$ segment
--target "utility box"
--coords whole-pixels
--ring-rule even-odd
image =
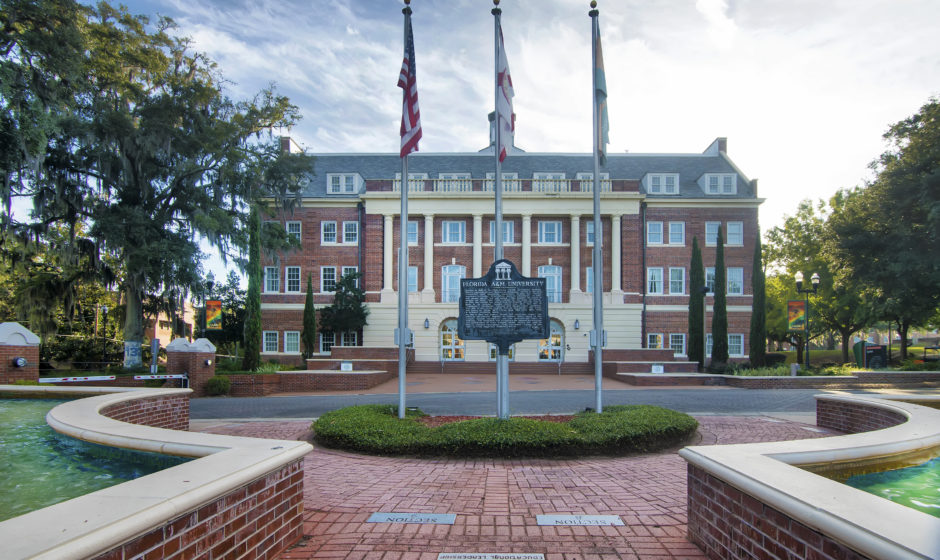
[[[881,369],[887,367],[887,356],[886,347],[883,345],[865,345],[864,352],[865,362],[864,367],[872,369]]]
[[[858,367],[865,367],[865,348],[868,343],[864,340],[858,342],[853,345],[853,355],[855,362]]]

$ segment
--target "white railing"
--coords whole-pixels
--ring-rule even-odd
[[[502,179],[502,186],[503,192],[518,192],[527,191],[547,193],[593,192],[593,181],[588,179]],[[479,188],[478,192],[494,192],[494,179],[409,179],[409,192],[473,192]],[[601,182],[601,192],[611,192],[611,181],[604,178]],[[393,182],[393,192],[399,192],[401,188],[401,180],[396,178]]]

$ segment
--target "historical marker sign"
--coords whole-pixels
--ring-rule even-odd
[[[541,526],[599,526],[603,525],[608,526],[612,525],[623,526],[624,524],[623,520],[617,515],[537,515],[537,524]]]
[[[395,523],[418,524],[441,524],[454,525],[457,514],[409,513],[385,513],[381,512],[372,514],[367,521],[369,523]]]
[[[463,340],[484,340],[498,345],[500,355],[506,355],[513,343],[528,339],[547,339],[550,333],[546,279],[525,277],[519,274],[514,264],[505,258],[493,263],[486,275],[480,278],[460,279],[461,292],[459,302],[458,335]]]

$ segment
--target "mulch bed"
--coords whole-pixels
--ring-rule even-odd
[[[424,416],[417,420],[428,427],[435,427],[450,423],[483,418],[480,416]],[[520,416],[520,418],[524,418],[549,422],[566,423],[575,417],[572,415],[545,415],[541,416]]]

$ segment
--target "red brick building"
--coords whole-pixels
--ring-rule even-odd
[[[725,261],[728,277],[729,348],[733,359],[746,360],[751,309],[750,276],[755,238],[759,235],[757,181],[748,179],[727,156],[725,139],[719,137],[700,154],[609,154],[607,166],[601,169],[601,204],[604,264],[604,324],[610,349],[663,348],[684,359],[688,340],[687,311],[690,291],[702,288],[688,285],[692,238],[698,237],[706,268],[714,269],[717,226],[725,232]],[[325,357],[333,346],[392,347],[397,320],[399,282],[397,256],[400,243],[400,158],[395,154],[314,154],[312,160],[313,172],[299,207],[278,217],[290,235],[299,236],[303,249],[266,260],[262,292],[263,358],[300,365],[302,311],[308,274],[312,278],[317,306],[330,305],[334,282],[345,272],[360,271],[370,313],[366,329],[357,333],[321,333],[319,350]],[[528,153],[516,149],[503,163],[504,254],[524,275],[548,278],[552,335],[549,340],[521,342],[514,348],[512,360],[536,371],[542,363],[551,370],[590,371],[589,332],[592,328],[593,160],[589,154]],[[416,367],[459,370],[458,363],[491,362],[494,352],[484,341],[461,341],[455,336],[460,278],[483,276],[493,261],[494,159],[491,147],[478,153],[416,153],[409,156],[409,328],[413,329]],[[710,331],[711,296],[706,320]]]

